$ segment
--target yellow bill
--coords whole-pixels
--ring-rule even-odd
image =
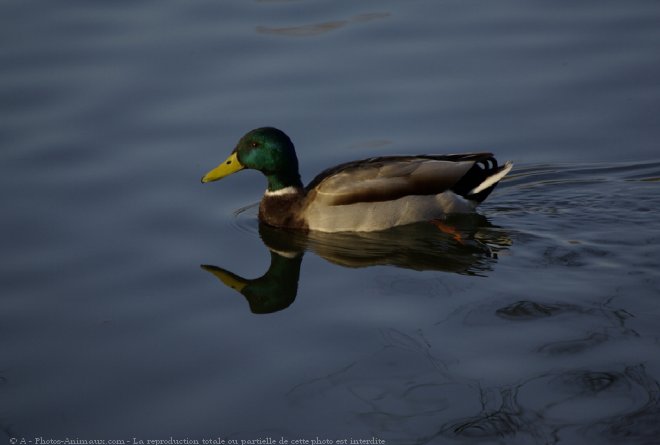
[[[241,292],[248,283],[248,281],[232,273],[215,266],[205,265],[200,266],[205,270],[211,273],[221,280],[225,285],[239,292]]]
[[[239,161],[237,157],[237,153],[233,152],[224,162],[217,167],[207,173],[201,180],[202,183],[216,181],[243,169],[244,167]]]

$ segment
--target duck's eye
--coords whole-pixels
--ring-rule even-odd
[[[251,143],[251,147],[255,148],[259,146],[259,143],[255,141],[252,141]]]

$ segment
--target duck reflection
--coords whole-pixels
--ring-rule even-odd
[[[221,280],[224,284],[241,293],[247,300],[251,311],[256,314],[264,314],[279,311],[288,307],[296,299],[300,270],[303,254],[299,253],[291,257],[270,250],[271,262],[268,271],[262,276],[256,279],[246,279],[219,267],[208,265],[200,266],[205,270],[211,273]]]
[[[246,279],[227,270],[213,265],[201,265],[203,269],[215,275],[221,282],[242,294],[246,298],[253,313],[264,314],[283,310],[292,304],[297,294],[301,263],[305,251],[311,251],[328,261],[345,267],[356,268],[380,265],[387,265],[422,271],[430,270],[472,275],[485,275],[497,260],[498,251],[510,245],[512,241],[507,234],[492,225],[481,215],[460,215],[446,222],[421,223],[393,228],[385,231],[358,233],[337,233],[305,232],[276,228],[263,224],[259,224],[259,235],[270,252],[270,267],[264,275],[255,279]]]

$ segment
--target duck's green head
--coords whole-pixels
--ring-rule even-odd
[[[215,181],[243,169],[253,169],[261,171],[268,178],[268,191],[275,191],[289,186],[302,187],[298,167],[298,162],[293,143],[285,133],[273,127],[261,127],[253,130],[244,135],[239,141],[236,147],[225,161],[217,167],[207,173],[202,179],[202,183]]]

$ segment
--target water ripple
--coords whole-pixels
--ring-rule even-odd
[[[359,14],[344,20],[328,21],[304,25],[280,27],[257,26],[256,31],[261,34],[267,34],[279,36],[302,37],[306,37],[315,36],[333,31],[354,23],[363,23],[386,18],[391,14],[387,12],[374,12]]]
[[[554,185],[569,185],[592,184],[601,182],[626,180],[631,181],[657,181],[660,176],[660,161],[653,161],[629,163],[625,162],[615,163],[553,164],[543,164],[517,165],[513,171],[501,184],[502,188],[515,187],[521,188]]]
[[[233,228],[240,232],[249,234],[258,237],[258,222],[257,217],[258,213],[259,203],[253,203],[237,209],[233,212],[233,217],[231,225]]]

